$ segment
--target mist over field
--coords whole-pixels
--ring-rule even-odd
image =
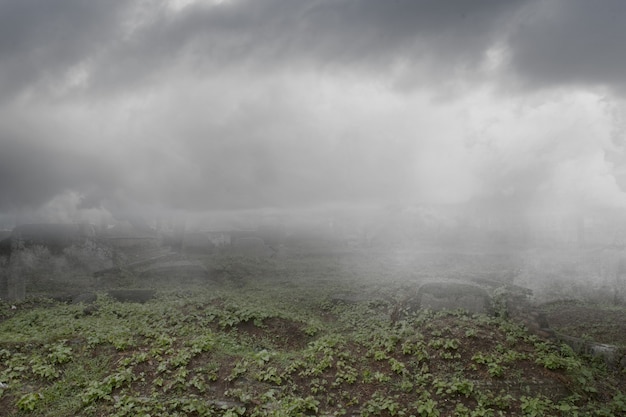
[[[0,0],[0,416],[332,416],[626,416],[626,0]]]
[[[305,230],[349,246],[412,248],[424,241],[443,247],[493,251],[508,246],[529,248],[539,245],[612,248],[611,272],[619,266],[625,231],[626,181],[625,35],[622,29],[626,6],[619,0],[432,1],[146,0],[104,2],[8,0],[0,5],[0,226],[6,234],[19,225],[35,223],[91,224],[100,230],[125,222],[147,231],[165,227],[195,231],[278,229],[292,236]]]

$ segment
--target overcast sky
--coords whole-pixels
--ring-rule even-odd
[[[626,2],[622,0],[159,0],[0,0],[0,210],[6,222],[18,213],[39,213],[64,222],[101,211],[113,213],[144,209],[189,211],[317,207],[339,205],[454,204],[477,200],[565,208],[625,207],[626,139]]]

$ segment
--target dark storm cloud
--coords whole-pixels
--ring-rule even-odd
[[[550,0],[536,3],[529,11],[512,32],[508,42],[511,55],[510,68],[520,77],[527,88],[559,86],[603,86],[622,94],[626,91],[626,32],[624,28],[626,21],[626,2],[619,0],[601,0],[597,1],[575,0]]]
[[[102,49],[108,42],[114,42],[119,33],[126,2],[120,0],[104,1],[60,0],[49,1],[27,0],[1,0],[0,6],[0,91],[4,99],[24,89],[36,87],[39,82],[53,82],[69,68]]]
[[[247,68],[256,71],[311,68],[320,70],[335,69],[374,71],[391,71],[396,66],[433,65],[440,76],[474,68],[482,61],[484,52],[493,42],[498,30],[526,0],[505,1],[491,0],[472,1],[400,0],[384,2],[376,0],[319,0],[315,1],[289,0],[234,0],[215,5],[199,2],[176,13],[163,9],[151,17],[151,22],[138,28],[127,41],[119,43],[101,58],[117,65],[99,65],[94,76],[96,82],[102,82],[106,88],[112,83],[144,81],[162,70],[167,70],[183,61],[189,62],[199,71],[222,71],[230,67]]]
[[[446,96],[448,83],[465,83],[469,92],[515,79],[528,90],[557,86],[604,85],[617,91],[623,87],[624,45],[619,22],[626,14],[620,1],[458,0],[265,0],[195,1],[179,9],[166,1],[0,0],[0,211],[18,207],[42,205],[66,192],[82,195],[81,206],[114,208],[154,206],[193,210],[315,205],[336,202],[374,203],[413,198],[420,201],[468,198],[479,189],[490,187],[511,191],[510,183],[531,179],[540,187],[555,173],[564,153],[552,150],[539,179],[533,163],[518,166],[512,174],[491,182],[480,176],[507,166],[501,159],[517,146],[515,141],[501,145],[494,139],[497,157],[491,157],[487,148],[471,152],[466,148],[462,106],[455,102],[464,90],[444,104],[431,103],[429,97]],[[590,173],[603,170],[602,158],[588,164]],[[497,132],[503,135],[515,123],[507,120]],[[521,147],[519,162],[536,150]],[[541,135],[531,130],[535,144],[543,140]],[[548,110],[546,120],[559,110]]]
[[[71,148],[60,147],[53,142],[39,141],[34,141],[30,138],[15,134],[10,137],[4,136],[1,141],[2,149],[0,156],[0,208],[7,209],[18,209],[22,207],[36,208],[50,200],[58,194],[72,190],[86,194],[93,193],[100,187],[113,188],[111,183],[116,181],[117,176],[111,166],[105,166],[106,162],[93,155],[86,155]]]
[[[0,4],[0,58],[3,68],[0,85],[5,92],[13,92],[42,83],[46,87],[59,81],[71,67],[82,63],[90,66],[91,84],[99,94],[150,84],[162,72],[168,73],[182,62],[193,65],[196,71],[223,71],[229,66],[249,66],[256,71],[269,69],[299,67],[389,70],[398,64],[407,65],[428,62],[439,67],[437,73],[448,73],[473,67],[483,59],[483,54],[504,22],[525,0],[500,1],[496,0],[465,1],[403,0],[384,2],[373,0],[317,1],[287,0],[233,0],[216,5],[209,2],[198,2],[175,12],[164,6],[164,2],[107,2],[12,0]]]
[[[95,88],[94,93],[124,92],[142,85],[150,87],[182,65],[197,71],[219,72],[233,68],[249,68],[254,71],[307,68],[361,70],[390,75],[396,66],[401,66],[418,81],[427,82],[474,71],[484,61],[486,52],[497,43],[503,44],[509,55],[509,70],[518,75],[527,86],[545,86],[569,84],[599,84],[622,89],[626,52],[626,36],[622,28],[626,14],[626,5],[620,0],[585,1],[581,0],[485,0],[475,1],[399,0],[382,2],[377,0],[232,0],[221,3],[197,2],[174,12],[161,1],[142,2],[61,0],[52,2],[32,0],[5,0],[0,5],[0,87],[5,95],[25,89],[58,84],[69,69],[81,63],[88,66],[90,87]]]
[[[157,28],[155,37],[150,30],[145,38],[159,41],[183,39],[199,52],[207,54],[207,59],[262,60],[265,65],[276,59],[280,65],[286,60],[300,59],[322,63],[366,64],[373,63],[387,65],[396,59],[421,59],[415,54],[442,55],[460,55],[464,58],[475,51],[479,53],[490,41],[490,33],[496,25],[498,16],[515,9],[522,1],[503,2],[495,0],[442,2],[433,0],[401,0],[382,2],[374,0],[330,1],[305,1],[281,0],[251,1],[230,1],[218,7],[194,6],[166,21],[164,26]]]

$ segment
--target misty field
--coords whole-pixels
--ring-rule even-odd
[[[199,258],[212,273],[206,282],[184,282],[175,275],[156,284],[121,276],[115,283],[74,282],[74,290],[95,290],[95,302],[71,304],[36,295],[16,304],[0,303],[0,416],[430,416],[618,416],[626,414],[626,374],[594,357],[576,354],[569,346],[540,338],[498,309],[491,315],[409,308],[407,302],[422,282],[435,279],[496,279],[523,282],[533,270],[526,260],[510,253],[469,253],[350,250],[338,251],[304,250],[264,259],[238,257],[219,254]],[[613,320],[623,320],[626,315],[624,305],[601,299],[602,287],[588,286],[587,298],[573,285],[563,290],[569,302],[558,302],[547,295],[557,291],[561,281],[553,280],[556,289],[545,285],[543,309],[549,318],[575,314],[575,307],[602,311]],[[600,320],[591,324],[564,322],[558,325],[571,333],[625,346],[622,333],[610,333],[611,323]],[[154,288],[156,297],[144,303],[118,302],[106,294],[122,282],[126,288]],[[540,264],[545,271],[564,277],[563,267],[555,265]]]

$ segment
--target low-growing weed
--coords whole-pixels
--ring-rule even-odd
[[[534,397],[520,396],[520,406],[521,410],[525,416],[530,417],[541,417],[545,416],[547,411],[551,405],[551,401],[544,397]]]
[[[26,411],[34,411],[43,400],[44,398],[43,394],[38,392],[34,392],[36,393],[31,393],[25,394],[17,400],[16,405],[19,410]]]
[[[0,400],[10,408],[7,415],[45,415],[55,417],[70,415],[153,416],[184,416],[238,417],[336,415],[440,417],[447,414],[463,417],[521,415],[526,416],[614,416],[626,414],[626,395],[614,383],[619,377],[569,350],[529,336],[522,327],[504,318],[453,312],[435,312],[416,309],[402,317],[390,320],[391,301],[341,303],[332,300],[337,289],[307,281],[306,295],[292,293],[297,286],[273,285],[251,279],[244,285],[187,293],[180,291],[159,295],[157,301],[144,304],[120,303],[99,295],[95,314],[84,315],[81,307],[61,305],[10,314],[0,324]],[[537,385],[560,392],[565,388],[574,393],[568,399],[538,396],[532,388]],[[284,283],[296,275],[302,271],[280,271]]]
[[[376,391],[372,396],[372,397],[363,404],[361,410],[361,416],[365,417],[381,415],[384,411],[385,412],[392,416],[401,416],[406,415],[406,412],[398,400],[398,396],[390,397],[386,396],[380,392]]]

